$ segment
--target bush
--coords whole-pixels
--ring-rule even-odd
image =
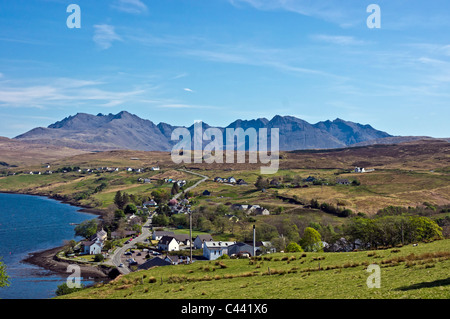
[[[72,293],[80,290],[84,288],[82,285],[78,288],[75,287],[71,288],[66,284],[68,283],[64,283],[59,285],[58,284],[57,288],[55,292],[56,296],[60,296]]]
[[[104,256],[101,254],[96,254],[94,258],[94,262],[102,262],[104,260]]]
[[[301,240],[301,244],[305,251],[323,251],[323,246],[320,233],[316,230],[314,228],[308,227],[306,227],[303,236]]]
[[[301,246],[294,242],[292,242],[288,244],[285,250],[287,252],[303,252],[303,250]]]

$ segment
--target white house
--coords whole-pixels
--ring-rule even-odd
[[[102,241],[98,238],[93,239],[95,240],[90,241],[86,241],[82,243],[84,250],[83,249],[84,254],[94,255],[96,254],[100,254],[102,250],[103,246],[103,241]]]
[[[224,255],[224,254],[228,254],[228,248],[237,242],[233,242],[211,241],[205,241],[203,244],[203,256],[209,260],[214,260]]]
[[[101,231],[97,232],[96,237],[102,241],[105,241],[107,238],[107,233],[102,227]]]
[[[164,236],[159,240],[158,244],[158,248],[159,250],[168,251],[178,251],[179,249],[179,242],[173,237],[168,236]]]
[[[262,215],[267,216],[265,215],[270,215],[270,213],[268,209],[261,207],[259,208],[257,208],[252,212],[256,215]]]
[[[152,167],[151,170],[154,171],[159,171],[160,170],[159,166],[155,166],[157,167]]]
[[[355,167],[355,173],[364,173],[365,172],[365,168]]]

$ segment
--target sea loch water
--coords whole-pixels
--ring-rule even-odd
[[[30,253],[61,246],[64,240],[79,239],[74,236],[74,226],[70,223],[81,223],[82,221],[96,218],[95,215],[79,212],[79,208],[43,197],[36,196],[0,193],[0,259],[6,266],[6,271],[9,277],[10,287],[0,288],[0,299],[41,299],[54,297],[58,285],[65,282],[67,277],[56,275],[42,268],[20,262]]]

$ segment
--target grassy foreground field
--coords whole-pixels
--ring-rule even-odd
[[[227,259],[219,261],[198,261],[191,265],[182,265],[158,267],[149,270],[135,272],[125,276],[121,276],[109,283],[86,289],[58,298],[81,299],[102,299],[106,298],[129,299],[319,299],[450,299],[450,239],[414,246],[410,245],[385,250],[342,253],[281,253],[266,255],[257,260],[239,259]],[[373,264],[380,265],[381,287],[369,289],[366,281],[372,273],[367,272],[367,266]]]

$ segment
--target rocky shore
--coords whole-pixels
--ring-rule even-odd
[[[31,253],[29,255],[23,262],[38,266],[51,271],[59,274],[63,276],[68,276],[72,274],[72,272],[67,272],[67,267],[71,264],[67,262],[59,260],[57,257],[57,253],[62,250],[63,247],[58,247],[43,251]],[[91,278],[100,280],[103,279],[109,279],[108,273],[110,272],[110,269],[95,266],[76,264],[80,266],[81,272],[81,276],[84,278]]]

